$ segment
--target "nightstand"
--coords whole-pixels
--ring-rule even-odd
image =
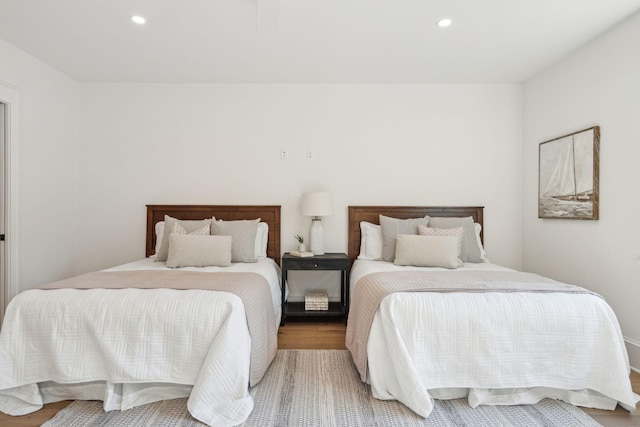
[[[281,326],[284,326],[286,317],[346,317],[348,315],[349,303],[349,277],[350,261],[347,255],[343,253],[327,253],[323,255],[318,255],[310,257],[300,257],[294,256],[289,253],[285,253],[282,257],[281,263],[282,281],[281,279],[282,307]],[[341,298],[339,302],[329,301],[329,310],[323,311],[306,311],[304,302],[285,302],[285,290],[287,277],[290,270],[323,271],[341,271]]]

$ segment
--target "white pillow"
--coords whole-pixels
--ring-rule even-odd
[[[184,267],[198,267],[215,266],[226,267],[231,265],[232,237],[220,235],[201,235],[170,233],[169,240],[168,257],[166,262],[166,266],[171,268]]]
[[[431,236],[409,235],[399,234],[397,237],[394,264],[405,266],[432,267],[442,267],[452,269],[461,267],[463,263],[460,257],[459,237],[455,236]]]
[[[382,251],[383,243],[382,239],[381,226],[379,225],[364,221],[360,221],[361,235],[361,242],[359,256],[358,254],[358,259],[365,260],[382,260]]]
[[[267,256],[268,232],[269,228],[267,223],[261,221],[258,225],[256,234],[255,245],[255,256],[256,260],[265,259]]]
[[[164,221],[160,221],[156,223],[155,228],[156,239],[155,250],[154,254],[156,257],[160,249],[162,243],[165,225]]]
[[[478,223],[474,223],[476,239],[477,245],[479,246],[481,254],[481,258],[483,262],[490,262],[486,255],[480,236],[481,231],[482,229],[482,225]]]

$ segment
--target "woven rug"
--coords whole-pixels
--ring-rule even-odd
[[[597,422],[579,409],[563,402],[547,399],[535,405],[501,406],[481,406],[472,410],[464,399],[443,401],[437,400],[434,410],[427,419],[418,416],[403,405],[395,401],[383,401],[372,398],[369,386],[360,382],[349,352],[345,350],[279,350],[276,358],[262,381],[250,390],[255,402],[255,409],[243,426],[279,426],[395,426],[399,427],[416,426],[491,426],[601,426]],[[102,402],[90,401],[75,401],[42,426],[48,427],[125,426],[152,426],[156,427],[205,426],[188,415],[185,398],[150,404],[124,411],[112,411],[106,414],[102,408]]]

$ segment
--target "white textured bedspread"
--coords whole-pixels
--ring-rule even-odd
[[[0,336],[0,411],[14,415],[21,415],[40,409],[44,403],[68,399],[103,400],[105,410],[122,410],[159,400],[188,397],[188,410],[196,418],[212,426],[236,425],[244,421],[253,409],[253,400],[249,393],[251,341],[242,299],[228,292],[215,292],[209,290],[129,289],[82,289],[30,290],[17,295],[9,306]]]
[[[556,398],[581,406],[612,409],[619,403],[628,409],[634,407],[640,398],[631,389],[628,358],[617,320],[609,305],[601,298],[590,294],[507,292],[468,293],[400,292],[385,297],[377,308],[367,343],[369,381],[375,398],[398,400],[422,416],[428,416],[433,408],[433,400],[467,397],[472,407],[482,404],[517,404],[534,403],[546,397]],[[357,261],[351,278],[355,280],[377,269],[370,263],[363,268],[358,268]],[[350,321],[359,290],[356,282]]]

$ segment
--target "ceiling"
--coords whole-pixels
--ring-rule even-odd
[[[0,38],[81,82],[280,83],[469,83],[522,82],[640,9],[640,0],[55,0],[0,0]],[[435,23],[444,17],[452,18],[453,24],[444,30]],[[144,16],[148,22],[140,27],[129,19],[136,14]]]

